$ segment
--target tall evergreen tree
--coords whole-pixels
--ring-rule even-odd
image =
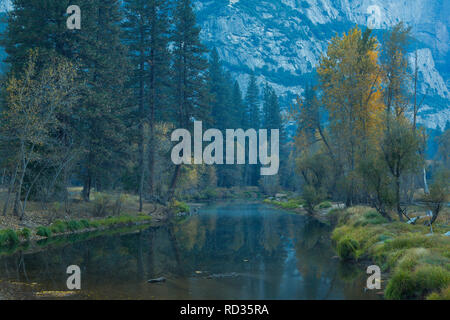
[[[245,129],[249,129],[249,128],[257,130],[260,128],[260,110],[259,91],[255,75],[252,73],[250,76],[246,97],[246,110],[245,114],[244,125]],[[257,185],[259,177],[259,165],[247,165],[245,169],[245,177],[247,185]]]
[[[127,79],[128,69],[126,55],[126,49],[121,42],[121,24],[123,20],[120,9],[120,0],[96,0],[94,1],[87,1],[81,6],[83,14],[82,25],[82,32],[80,33],[79,52],[81,68],[84,72],[82,77],[87,83],[88,89],[85,93],[80,107],[78,127],[81,139],[81,144],[85,151],[80,163],[84,199],[89,200],[91,188],[95,186],[98,189],[114,185],[120,177],[120,170],[128,155],[127,127],[129,127],[128,118],[130,106],[126,105],[128,94],[125,90],[125,83]]]
[[[260,128],[260,104],[259,91],[255,75],[252,73],[249,80],[246,96],[246,100],[245,125],[246,128],[252,128],[256,130]]]
[[[170,58],[168,51],[168,8],[167,1],[159,0],[126,0],[124,4],[125,16],[126,21],[123,25],[124,31],[124,40],[128,47],[130,63],[134,72],[130,78],[129,85],[133,91],[133,102],[136,107],[136,121],[138,128],[138,188],[140,203],[140,211],[142,211],[145,176],[148,171],[148,186],[150,197],[153,197],[153,183],[155,160],[154,149],[155,139],[155,120],[160,119],[162,107],[167,106],[167,80],[169,72]],[[146,153],[149,157],[148,170],[146,170]],[[146,133],[146,122],[150,130]]]
[[[192,119],[198,119],[206,120],[210,117],[209,96],[206,79],[208,65],[205,57],[206,49],[202,44],[199,37],[200,29],[196,24],[196,20],[192,5],[190,0],[178,0],[173,17],[174,23],[174,27],[172,40],[173,44],[173,76],[174,92],[173,94],[175,107],[174,112],[175,123],[177,127],[188,129],[192,127]],[[176,165],[174,173],[169,187],[168,200],[172,199],[174,195],[176,186],[180,173],[181,165]]]
[[[239,84],[236,80],[233,85],[231,103],[232,107],[233,121],[235,125],[236,128],[243,128],[245,123],[245,108],[242,96],[242,92],[240,88]]]
[[[74,53],[74,46],[77,35],[73,30],[68,30],[66,26],[66,11],[71,1],[67,0],[54,1],[52,0],[11,0],[12,9],[9,13],[8,18],[7,29],[1,40],[7,54],[6,62],[10,64],[12,73],[19,73],[25,68],[29,55],[30,49],[39,49],[39,59],[37,67],[44,65],[45,61],[49,61],[51,56],[57,54],[71,58]]]

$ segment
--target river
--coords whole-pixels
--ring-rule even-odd
[[[311,218],[287,212],[264,204],[238,201],[217,203],[200,207],[198,213],[167,225],[119,234],[101,236],[84,241],[70,241],[57,245],[49,245],[37,252],[18,252],[0,258],[0,288],[5,281],[25,283],[22,294],[26,297],[37,291],[66,291],[66,268],[70,265],[78,265],[81,269],[81,291],[71,298],[86,299],[307,299],[379,299],[379,295],[364,289],[367,276],[362,266],[342,263],[337,258],[330,241],[330,227]],[[164,277],[167,281],[160,283],[148,283],[149,279]]]

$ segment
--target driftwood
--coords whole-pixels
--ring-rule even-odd
[[[161,283],[166,281],[166,278],[162,277],[158,277],[160,278],[150,279],[149,278],[148,283]]]

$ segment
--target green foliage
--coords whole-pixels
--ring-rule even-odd
[[[437,299],[445,296],[450,282],[450,245],[447,237],[441,235],[448,229],[441,229],[435,227],[435,235],[428,235],[429,228],[425,226],[414,226],[399,222],[387,222],[379,213],[372,209],[364,207],[353,207],[339,213],[339,225],[333,232],[332,238],[335,243],[339,256],[344,259],[352,259],[369,258],[377,264],[384,270],[389,271],[392,276],[387,285],[385,293],[387,299],[419,299],[427,297]]]
[[[14,230],[10,229],[5,229],[7,230],[1,230],[0,233],[0,246],[13,246],[19,243],[20,242],[17,234]]]
[[[18,235],[22,237],[23,239],[28,240],[30,239],[31,235],[31,230],[27,228],[24,228],[18,232]]]
[[[48,238],[52,236],[52,232],[50,228],[43,226],[39,226],[37,229],[36,235],[37,234],[39,236]]]
[[[281,201],[266,199],[262,201],[265,203],[275,205],[284,209],[290,210],[295,209],[301,208],[304,206],[305,202],[302,198],[292,198],[294,199],[290,199],[287,201]]]
[[[319,207],[321,209],[327,209],[332,207],[332,203],[329,201],[325,201],[321,203],[320,202]]]
[[[317,188],[312,185],[305,185],[303,189],[302,196],[305,202],[305,207],[308,211],[313,212],[315,207],[325,198],[326,198],[326,193],[324,189],[320,187],[321,188]]]
[[[81,225],[86,229],[90,228],[91,226],[90,222],[88,220],[84,219],[83,219],[81,220],[80,221]]]
[[[337,252],[339,256],[342,260],[356,260],[357,258],[357,251],[359,247],[359,243],[356,240],[349,237],[346,237],[338,241],[337,246]]]
[[[447,287],[450,283],[450,271],[439,266],[423,265],[412,271],[402,269],[395,273],[387,285],[385,294],[387,299],[412,299],[421,298],[434,291],[439,291]]]
[[[365,226],[369,224],[376,225],[386,223],[389,221],[385,218],[378,212],[374,210],[369,210],[369,211],[365,213],[357,219],[354,220],[353,225],[356,226]]]
[[[435,222],[444,206],[449,201],[450,197],[450,169],[440,168],[435,175],[434,180],[430,187],[429,194],[426,195],[424,200],[427,203],[427,207],[432,211],[433,217],[432,216],[431,224]]]
[[[50,227],[51,232],[56,234],[59,233],[64,233],[66,232],[68,228],[67,227],[67,223],[60,220],[56,220],[55,223],[54,221]]]
[[[175,199],[171,204],[170,206],[172,210],[175,214],[178,213],[188,213],[190,212],[190,208],[186,203],[182,202],[179,201]]]
[[[79,221],[75,220],[72,220],[67,222],[67,228],[68,230],[73,232],[78,231],[84,229],[84,225]]]

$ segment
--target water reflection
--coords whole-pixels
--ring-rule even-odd
[[[349,276],[334,256],[329,240],[329,227],[309,218],[284,212],[264,205],[238,202],[218,204],[201,209],[198,214],[165,226],[154,227],[128,234],[98,237],[91,240],[49,246],[41,251],[27,254],[20,252],[0,260],[0,277],[29,283],[36,282],[41,290],[65,290],[66,266],[73,264],[80,265],[82,272],[82,292],[87,298],[140,299],[361,299],[375,298],[373,294],[364,292],[364,271],[358,269]],[[161,284],[149,284],[146,280],[164,276],[168,280]]]

